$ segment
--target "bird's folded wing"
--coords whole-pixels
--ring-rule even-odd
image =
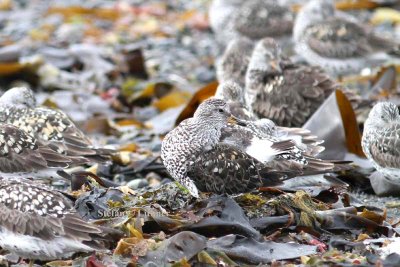
[[[372,35],[362,27],[355,23],[338,18],[331,18],[317,24],[312,25],[307,28],[305,32],[305,37],[310,48],[321,56],[329,58],[340,58],[363,57],[374,51],[370,39]]]
[[[266,84],[263,84],[264,81],[260,81],[259,88],[255,100],[252,104],[254,111],[260,116],[269,118],[279,125],[286,126],[301,126],[323,102],[337,87],[322,70],[316,67],[310,67],[293,65],[290,68],[284,69],[282,74],[268,80]],[[252,84],[256,86],[256,75],[251,75],[253,80]]]
[[[262,1],[244,1],[242,6],[234,15],[234,28],[243,35],[253,39],[258,39],[267,36],[282,36],[286,34],[290,34],[293,26],[293,16],[290,10],[286,8],[273,3],[266,3]]]
[[[399,139],[400,131],[400,124],[397,123],[392,125],[386,129],[384,134],[375,135],[374,141],[372,139],[369,148],[372,158],[378,165],[382,167],[393,168],[400,168],[400,137]]]
[[[80,241],[87,241],[92,240],[90,234],[98,234],[101,232],[99,228],[84,221],[74,214],[67,214],[61,218],[50,216],[44,216],[36,214],[23,212],[19,210],[6,208],[4,204],[0,204],[0,225],[10,231],[12,231],[20,234],[32,236],[46,240],[51,240],[57,237],[65,237]]]
[[[250,191],[262,185],[262,178],[267,179],[269,174],[271,174],[271,184],[280,184],[279,179],[273,170],[268,169],[265,165],[259,162],[247,154],[228,144],[219,144],[211,150],[206,150],[200,155],[194,155],[188,165],[188,176],[195,181],[198,188],[202,191],[209,191],[232,194]]]
[[[11,231],[25,235],[34,236],[46,240],[50,240],[58,236],[63,236],[77,240],[91,240],[89,235],[100,233],[100,230],[95,226],[89,224],[78,217],[75,213],[71,212],[72,206],[72,202],[67,199],[59,192],[50,190],[39,184],[23,179],[16,180],[4,179],[0,179],[0,191],[1,195],[0,202],[0,225]]]
[[[71,162],[71,160],[40,144],[36,139],[14,126],[6,124],[0,125],[0,170],[3,172],[24,172],[44,169],[48,167],[68,167]]]

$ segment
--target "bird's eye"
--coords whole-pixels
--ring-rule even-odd
[[[220,108],[219,110],[218,108],[218,112],[223,113],[224,111],[224,110]]]

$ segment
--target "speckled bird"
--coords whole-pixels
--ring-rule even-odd
[[[295,45],[295,51],[311,64],[320,66],[332,74],[337,75],[349,74],[353,73],[357,74],[363,69],[369,67],[376,67],[391,58],[387,53],[395,49],[400,45],[393,40],[376,33],[372,27],[358,22],[357,19],[345,13],[335,10],[334,4],[334,0],[312,0],[302,7],[296,18],[293,33]]]
[[[214,96],[215,98],[222,99],[226,102],[229,110],[232,115],[240,119],[249,121],[253,121],[259,118],[253,113],[251,109],[249,109],[245,95],[244,87],[240,85],[232,80],[228,80],[230,81],[223,82],[218,85],[216,92]]]
[[[334,163],[314,158],[325,149],[320,145],[324,142],[305,129],[276,126],[274,122],[268,119],[258,119],[257,116],[247,110],[245,106],[241,104],[244,100],[244,90],[239,85],[232,82],[227,82],[219,85],[217,91],[220,93],[216,96],[223,98],[227,103],[228,108],[232,115],[245,121],[246,127],[238,125],[228,124],[222,128],[222,132],[220,142],[229,144],[235,146],[258,160],[278,170],[294,171],[310,174],[314,172],[332,171],[335,167]]]
[[[0,178],[0,247],[24,259],[37,260],[45,261],[66,258],[77,252],[91,252],[97,250],[105,250],[103,241],[101,239],[102,231],[99,227],[82,220],[73,207],[72,201],[67,198],[62,194],[43,185],[35,183],[27,179],[6,179]]]
[[[0,124],[0,177],[14,177],[18,176],[25,177],[34,175],[43,176],[57,177],[56,172],[60,169],[68,167],[75,162],[74,160],[67,156],[58,153],[47,146],[30,135],[15,126],[7,124]]]
[[[293,63],[282,54],[280,48],[274,40],[269,37],[259,41],[255,47],[249,65],[246,76],[246,97],[248,104],[254,113],[261,118],[267,118],[273,120],[278,126],[297,127],[301,127],[307,120],[319,107],[329,95],[339,88],[339,85],[335,82],[319,67]]]
[[[244,37],[256,40],[266,37],[283,38],[290,36],[293,27],[294,15],[292,11],[286,6],[281,4],[282,1],[273,0],[252,0],[248,1],[234,0],[214,0],[210,6],[209,14],[210,24],[216,35],[217,40],[221,43],[226,44],[232,39],[240,37]]]
[[[372,108],[364,125],[364,130],[362,138],[362,147],[364,152],[367,157],[373,164],[376,169],[386,177],[398,181],[400,178],[400,120],[399,109],[395,104],[388,102],[379,102]]]
[[[174,179],[187,188],[193,196],[198,197],[198,191],[220,193],[234,194],[248,192],[261,186],[272,186],[280,183],[280,179],[285,176],[281,173],[277,173],[271,168],[234,146],[220,142],[222,131],[229,121],[240,122],[239,120],[232,117],[225,101],[220,99],[212,99],[205,100],[198,108],[193,117],[183,121],[177,127],[167,134],[162,143],[161,156],[168,171]]]
[[[75,161],[83,163],[89,161],[94,161],[103,162],[108,160],[112,150],[95,148],[92,145],[88,137],[71,121],[66,114],[59,110],[36,106],[36,100],[34,94],[30,89],[23,87],[16,87],[8,90],[0,97],[0,123],[6,123],[11,124],[31,135],[57,152],[68,156],[75,159]]]
[[[245,78],[247,70],[248,65],[250,60],[253,48],[253,42],[245,38],[238,38],[230,41],[222,56],[218,60],[216,66],[217,80],[218,78],[219,83],[230,81],[237,83],[241,86],[245,86]]]

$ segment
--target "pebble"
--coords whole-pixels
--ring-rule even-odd
[[[149,182],[144,178],[140,179],[137,179],[129,181],[127,184],[128,187],[134,190],[139,189],[145,187],[149,185]]]

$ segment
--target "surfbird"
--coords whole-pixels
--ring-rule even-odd
[[[229,79],[229,81],[221,83],[218,86],[214,97],[216,98],[225,100],[227,104],[229,110],[232,115],[240,119],[247,120],[257,120],[258,118],[247,105],[247,101],[245,96],[244,87],[233,81]]]
[[[211,26],[216,35],[217,40],[221,43],[226,45],[232,39],[240,37],[244,37],[256,40],[265,37],[284,38],[290,36],[293,27],[294,15],[292,11],[287,7],[281,4],[282,1],[272,1],[252,0],[248,1],[234,0],[214,0],[210,6],[209,15]]]
[[[15,126],[8,124],[0,124],[0,177],[17,177],[15,176],[25,177],[34,175],[43,176],[57,177],[56,171],[67,167],[74,163],[74,159],[65,155],[60,154],[50,148],[30,135]]]
[[[400,120],[399,109],[395,104],[388,102],[379,102],[372,108],[364,125],[364,130],[362,138],[362,147],[364,152],[367,157],[373,164],[376,169],[388,179],[399,181],[400,177]]]
[[[105,250],[103,241],[100,239],[103,234],[102,229],[81,219],[77,213],[73,206],[73,202],[66,197],[61,193],[27,179],[6,179],[0,178],[0,247],[24,259],[37,260],[45,261],[69,257],[76,252],[91,252],[97,250]]]
[[[246,80],[246,97],[249,105],[254,113],[261,118],[267,118],[273,120],[278,126],[297,127],[301,127],[307,120],[318,108],[330,94],[340,87],[338,84],[329,78],[329,77],[320,67],[310,66],[302,64],[296,64],[292,62],[282,54],[280,48],[274,40],[270,38],[265,38],[257,43],[253,51],[252,57],[247,71]]]
[[[90,161],[100,162],[104,162],[108,160],[112,150],[93,147],[89,139],[71,120],[66,114],[59,110],[36,106],[36,100],[34,94],[30,89],[23,87],[14,87],[5,92],[0,98],[0,123],[4,123],[11,124],[31,135],[52,149],[61,154],[67,155],[75,160],[82,163]]]
[[[373,28],[367,25],[359,23],[356,18],[345,13],[335,10],[334,4],[334,0],[312,0],[302,7],[296,18],[293,33],[296,52],[311,64],[320,66],[334,75],[354,74],[358,74],[362,69],[376,67],[391,58],[387,53],[399,47],[398,43],[391,39],[376,33]]]
[[[323,140],[318,140],[317,136],[313,135],[310,131],[302,128],[277,126],[273,121],[265,118],[260,119],[247,107],[246,103],[245,92],[244,88],[233,82],[229,81],[219,85],[215,97],[225,100],[229,110],[232,115],[242,120],[246,121],[247,126],[246,128],[230,124],[222,130],[228,129],[231,133],[231,128],[245,130],[251,132],[252,135],[262,138],[270,138],[274,139],[274,142],[290,139],[294,141],[299,146],[301,150],[307,151],[308,154],[314,156],[323,151],[323,147],[318,145],[322,144]]]
[[[216,64],[217,80],[221,83],[229,81],[233,81],[241,86],[245,86],[245,77],[248,65],[250,60],[253,47],[253,42],[245,38],[238,38],[229,42],[229,43],[222,56],[218,60]]]
[[[333,161],[323,161],[315,157],[325,149],[322,145],[323,141],[319,139],[308,130],[302,128],[277,126],[274,122],[268,119],[259,119],[241,104],[244,98],[244,90],[238,85],[232,82],[227,82],[219,85],[218,90],[219,94],[226,102],[230,113],[242,120],[246,125],[245,127],[233,124],[228,124],[221,129],[221,135],[220,142],[229,144],[234,146],[260,161],[278,170],[282,170],[298,172],[299,171],[303,174],[309,174],[333,171],[339,167]]]
[[[222,129],[230,122],[242,125],[242,121],[232,116],[224,100],[212,98],[205,101],[198,107],[193,117],[185,120],[167,134],[162,143],[161,154],[164,164],[173,178],[189,190],[194,197],[199,197],[198,191],[219,193],[236,194],[250,191],[261,186],[272,186],[281,183],[281,178],[284,178],[286,174],[279,173],[246,153],[242,151],[235,146],[220,142]]]

